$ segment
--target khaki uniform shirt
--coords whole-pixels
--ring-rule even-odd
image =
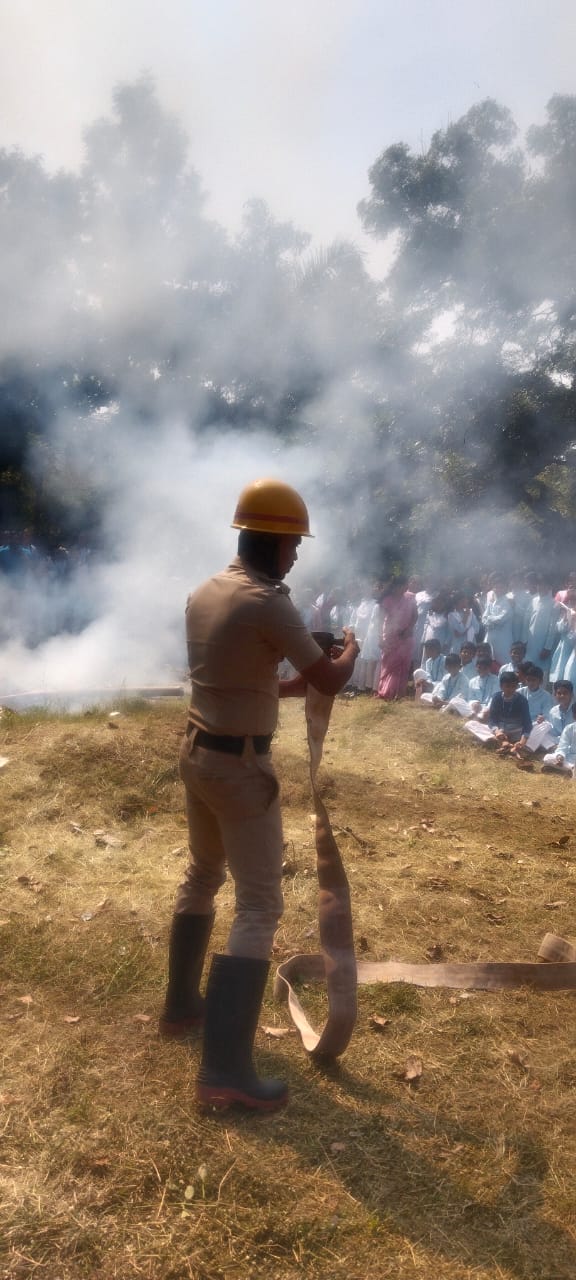
[[[200,586],[188,599],[186,610],[186,628],[192,687],[190,718],[194,724],[212,733],[235,735],[267,735],[276,728],[278,708],[278,663],[285,657],[301,672],[322,658],[322,651],[307,629],[290,599],[288,587],[252,570],[237,557],[230,566]]]

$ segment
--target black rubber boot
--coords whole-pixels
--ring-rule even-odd
[[[199,1105],[223,1110],[232,1105],[239,1105],[252,1110],[270,1112],[280,1109],[288,1101],[288,1089],[285,1083],[274,1079],[262,1080],[257,1076],[252,1059],[253,1046],[269,968],[268,961],[220,954],[213,957],[207,988],[203,1053],[196,1089],[196,1099]]]
[[[168,971],[168,983],[163,1012],[159,1020],[159,1033],[166,1038],[184,1039],[201,1026],[204,1020],[204,998],[200,995],[199,986],[205,958],[214,920],[214,913],[199,915],[175,913],[172,920],[169,948]]]

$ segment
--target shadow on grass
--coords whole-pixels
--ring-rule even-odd
[[[410,1147],[416,1141],[443,1140],[446,1145],[466,1150],[475,1167],[494,1158],[494,1136],[464,1125],[438,1110],[414,1109],[407,1117],[401,1104],[395,1117],[396,1095],[352,1075],[342,1064],[302,1069],[293,1061],[291,1065],[292,1100],[279,1129],[262,1138],[269,1145],[279,1142],[290,1146],[302,1164],[315,1173],[322,1165],[366,1211],[375,1227],[403,1234],[412,1243],[468,1267],[503,1267],[519,1280],[572,1280],[576,1274],[576,1246],[570,1233],[546,1220],[543,1184],[548,1171],[548,1159],[541,1143],[527,1131],[500,1135],[504,1149],[515,1165],[492,1199],[481,1199],[448,1171],[443,1159],[424,1158]],[[243,1131],[263,1123],[261,1118],[227,1111],[225,1125]],[[270,1052],[266,1065],[266,1073],[286,1075],[286,1060]]]

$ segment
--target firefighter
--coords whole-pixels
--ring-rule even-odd
[[[252,1061],[253,1044],[268,973],[273,937],[283,909],[282,888],[283,839],[277,782],[269,750],[276,725],[279,697],[304,695],[308,683],[329,696],[338,692],[350,680],[358,651],[353,632],[345,630],[343,651],[329,658],[305,627],[282,581],[296,562],[300,539],[311,536],[307,509],[300,495],[285,482],[264,478],[248,485],[239,496],[232,527],[239,530],[238,555],[229,566],[199,587],[187,600],[186,625],[192,691],[187,728],[180,755],[180,771],[185,787],[189,837],[189,863],[177,896],[169,944],[168,987],[159,1029],[166,1038],[186,1039],[195,1026],[204,1025],[203,1054],[195,1092],[199,1105],[225,1108],[234,1103],[258,1111],[274,1111],[287,1103],[287,1089],[283,1081],[258,1078]],[[204,1000],[198,990],[214,918],[214,898],[225,879],[226,865],[235,884],[235,913],[225,952],[213,956]],[[285,656],[300,675],[279,683],[277,666]]]

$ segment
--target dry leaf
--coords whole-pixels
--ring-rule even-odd
[[[338,1153],[343,1152],[346,1148],[347,1144],[340,1142],[333,1142],[330,1147],[330,1151],[333,1153]]]
[[[425,954],[430,961],[442,961],[444,953],[441,943],[436,943],[427,948]]]
[[[478,888],[474,886],[466,886],[467,892],[474,898],[480,900],[486,901],[490,901],[490,895],[486,893]]]
[[[63,1021],[68,1024],[77,1024],[81,1019],[79,1015],[64,1015]]]
[[[514,1049],[507,1049],[507,1056],[510,1062],[520,1067],[526,1072],[529,1068],[529,1057],[526,1052]]]
[[[547,902],[543,905],[549,909],[558,909],[562,907],[567,904],[567,900],[557,900],[553,901]]]
[[[95,842],[97,846],[102,847],[120,848],[123,847],[125,842],[117,837],[104,834],[95,835]]]
[[[261,1029],[263,1033],[272,1038],[280,1039],[283,1038],[291,1033],[291,1028],[287,1027],[282,1027],[262,1025]]]
[[[404,1076],[405,1081],[412,1083],[420,1079],[423,1072],[423,1060],[415,1055],[409,1055],[406,1061]]]
[[[21,1003],[29,1007],[34,1001],[31,995],[24,995],[24,996],[17,998],[17,1002]]]
[[[146,1024],[151,1023],[151,1016],[146,1014],[135,1014],[132,1020],[139,1023]]]
[[[88,921],[92,919],[94,915],[105,909],[109,903],[109,899],[106,897],[100,901],[92,911],[87,911],[81,914],[80,918],[84,921]]]
[[[390,1024],[390,1018],[375,1014],[370,1017],[369,1024],[375,1031],[381,1032],[387,1028]]]
[[[84,829],[81,826],[81,825],[75,822],[70,822],[69,825],[71,831],[75,834],[82,834]]]

